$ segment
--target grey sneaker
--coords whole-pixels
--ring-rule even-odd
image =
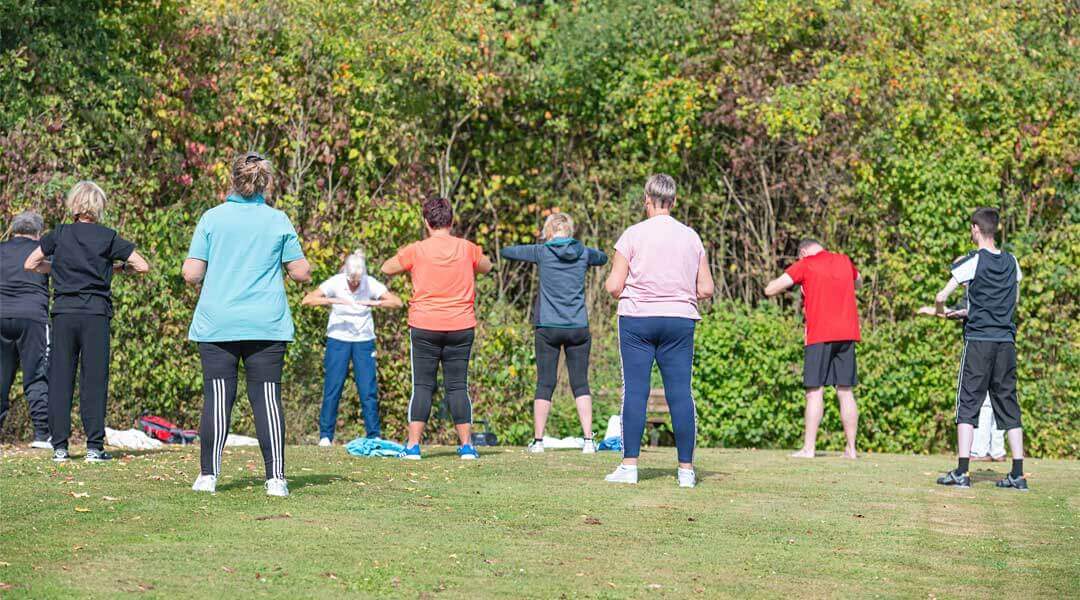
[[[113,459],[112,455],[103,450],[93,449],[88,449],[84,460],[89,463],[100,462],[106,462]]]
[[[67,449],[54,449],[52,461],[57,462],[67,462],[71,459]]]

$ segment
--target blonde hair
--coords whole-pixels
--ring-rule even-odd
[[[552,239],[555,237],[572,237],[574,232],[574,223],[572,218],[566,213],[552,213],[546,219],[542,231],[544,239]]]
[[[75,219],[86,218],[99,223],[103,215],[106,198],[104,191],[92,181],[85,180],[77,182],[68,192],[65,203],[68,210]]]
[[[262,194],[272,186],[273,178],[272,165],[266,158],[256,152],[249,152],[244,154],[240,154],[235,157],[232,164],[232,188],[234,192],[245,198],[249,198],[258,194]]]

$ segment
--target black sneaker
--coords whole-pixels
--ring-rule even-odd
[[[957,474],[955,471],[950,471],[936,480],[939,485],[952,486],[960,488],[971,488],[971,479],[968,473]]]
[[[996,487],[1001,488],[1013,488],[1022,491],[1029,491],[1028,484],[1024,476],[1016,477],[1011,474],[1008,474],[1002,479],[996,482]]]
[[[67,462],[71,459],[67,449],[59,448],[54,450],[52,461],[56,462]]]
[[[92,449],[88,449],[85,458],[85,462],[103,462],[112,460],[113,456],[102,450]]]

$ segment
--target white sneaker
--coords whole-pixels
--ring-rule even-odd
[[[285,497],[289,496],[289,492],[286,481],[285,479],[273,478],[275,479],[270,479],[265,482],[266,494],[269,496]]]
[[[329,438],[325,437],[324,437],[319,440],[318,445],[318,446],[323,447],[330,447],[332,446],[332,442]]]
[[[50,438],[46,440],[34,440],[30,445],[31,448],[52,450],[51,438]]]
[[[696,485],[696,474],[694,469],[677,468],[677,477],[679,488],[694,488]]]
[[[638,482],[638,470],[636,466],[629,466],[620,464],[612,473],[608,474],[604,479],[608,482],[616,483],[637,484]]]
[[[589,439],[584,441],[584,445],[582,449],[582,454],[591,454],[596,453],[596,446],[593,440]]]
[[[527,449],[527,453],[544,453],[545,449],[542,441],[535,441],[530,443]]]
[[[216,493],[216,487],[217,477],[213,475],[208,475],[200,474],[192,486],[192,490],[198,492],[203,492]]]

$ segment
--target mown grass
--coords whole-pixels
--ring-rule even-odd
[[[1006,466],[978,467],[974,489],[946,490],[933,484],[934,477],[953,462],[947,457],[868,455],[853,463],[834,456],[799,462],[773,451],[705,450],[699,452],[700,487],[678,490],[673,479],[674,454],[669,448],[645,452],[638,486],[612,486],[601,479],[617,460],[611,452],[588,457],[569,450],[528,457],[518,448],[488,450],[476,464],[458,461],[451,448],[432,447],[422,462],[350,458],[339,448],[288,447],[291,498],[265,498],[257,449],[232,450],[224,459],[225,475],[215,496],[188,491],[199,465],[196,449],[175,449],[149,454],[127,454],[112,464],[52,464],[44,453],[8,449],[0,463],[0,595],[7,597],[318,597],[373,596],[414,598],[699,596],[704,597],[1080,597],[1080,461],[1028,460],[1031,493],[994,490],[992,481]]]

